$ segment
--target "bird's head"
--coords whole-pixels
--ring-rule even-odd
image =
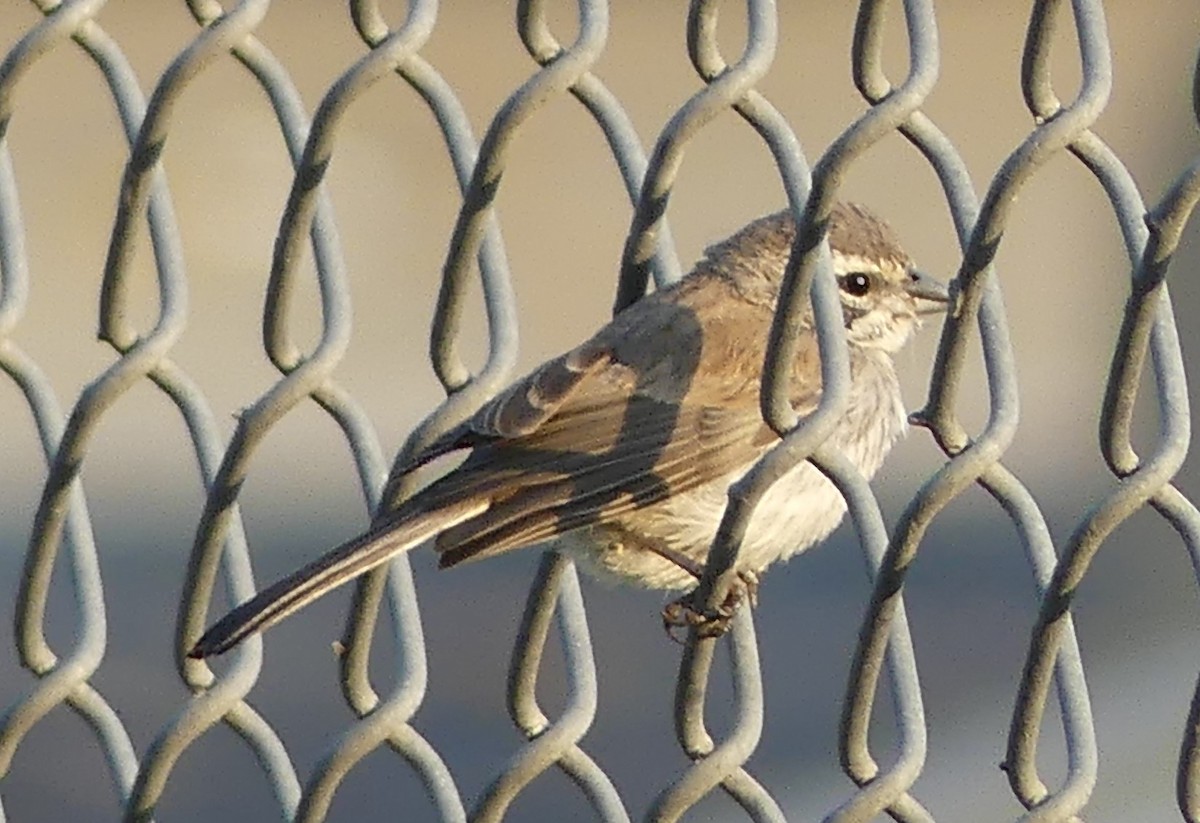
[[[889,225],[860,205],[839,203],[834,209],[829,223],[829,240],[835,274],[838,282],[848,340],[857,345],[896,352],[907,342],[920,324],[921,316],[944,311],[950,298],[946,286],[918,269]]]
[[[828,225],[828,238],[841,299],[848,342],[854,345],[892,352],[899,350],[919,327],[921,316],[945,311],[950,297],[944,284],[918,270],[889,225],[859,204],[837,203],[831,213]],[[708,251],[708,257],[717,267],[731,275],[746,298],[774,302],[795,237],[795,225],[789,211],[783,211],[760,219]],[[812,324],[811,307],[801,319],[801,323]]]

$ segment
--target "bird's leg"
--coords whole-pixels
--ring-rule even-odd
[[[662,611],[664,627],[670,637],[677,642],[682,642],[675,634],[675,629],[695,627],[700,637],[718,637],[728,631],[733,617],[743,601],[748,601],[751,607],[756,606],[759,581],[757,574],[750,570],[741,570],[722,603],[714,609],[709,609],[701,603],[697,603],[695,590],[668,604]],[[690,556],[661,545],[649,547],[658,555],[674,563],[699,580],[704,572],[704,566]]]
[[[704,573],[704,565],[687,554],[658,543],[648,543],[647,548],[664,559],[672,563],[699,580]]]

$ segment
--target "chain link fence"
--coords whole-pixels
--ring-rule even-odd
[[[488,60],[514,44],[511,26],[472,32],[477,51],[452,39],[472,12],[420,1],[386,11],[369,1],[288,6],[266,2],[127,5],[37,1],[6,5],[0,83],[0,365],[10,381],[2,435],[13,493],[0,527],[15,626],[0,729],[0,820],[38,820],[42,809],[86,808],[92,819],[333,819],[357,791],[379,798],[379,819],[792,819],[929,821],[965,818],[939,808],[937,718],[928,721],[903,594],[943,510],[981,488],[1011,525],[1000,541],[1025,553],[1025,597],[1008,605],[1025,657],[999,654],[1009,722],[1001,767],[972,775],[973,819],[1082,820],[1113,775],[1105,756],[1129,740],[1099,739],[1072,611],[1100,550],[1118,528],[1152,512],[1173,529],[1169,552],[1200,563],[1200,513],[1177,484],[1191,434],[1185,366],[1166,280],[1200,193],[1200,159],[1158,173],[1161,193],[1144,197],[1127,163],[1092,130],[1114,91],[1113,27],[1100,2],[1034,2],[1025,20],[1019,85],[1031,122],[982,179],[933,116],[940,77],[939,13],[931,0],[860,3],[855,20],[834,4],[810,12],[765,1],[646,4],[646,46],[635,69],[647,84],[690,61],[693,91],[654,114],[614,93],[602,78],[622,4],[517,2],[516,32],[533,66],[487,110],[469,109],[467,86],[509,82]],[[606,689],[631,700],[620,668],[622,640],[596,631],[573,566],[551,552],[541,558],[515,631],[439,577],[421,600],[408,556],[357,584],[337,649],[337,685],[350,712],[319,733],[307,728],[300,693],[318,665],[303,655],[285,679],[272,676],[271,640],[254,639],[213,666],[182,656],[207,623],[275,573],[252,573],[253,535],[269,533],[265,486],[321,486],[321,469],[286,461],[271,444],[299,413],[327,415],[314,449],[339,451],[359,481],[360,517],[413,491],[387,480],[390,453],[370,395],[384,357],[360,376],[343,376],[359,325],[350,312],[364,276],[354,250],[363,212],[342,223],[334,211],[370,194],[370,183],[337,182],[339,153],[357,151],[354,124],[360,110],[405,107],[433,120],[447,172],[440,191],[415,189],[405,209],[457,195],[433,246],[445,254],[435,307],[412,299],[414,316],[433,314],[427,359],[446,394],[399,446],[398,465],[474,411],[515,375],[519,310],[497,204],[524,175],[553,174],[553,159],[521,157],[547,110],[569,119],[571,134],[594,165],[615,165],[626,197],[623,252],[608,246],[618,308],[686,271],[667,224],[694,153],[732,110],[765,147],[788,205],[801,223],[825,215],[879,146],[902,135],[933,173],[957,236],[957,309],[945,320],[919,422],[945,454],[912,480],[890,528],[872,488],[823,440],[844,399],[848,365],[838,324],[818,329],[830,379],[820,409],[797,422],[778,387],[790,342],[781,335],[767,364],[771,425],[790,432],[744,482],[757,489],[806,458],[833,477],[850,504],[852,533],[867,561],[870,583],[836,593],[862,621],[852,654],[827,667],[844,685],[836,735],[823,752],[850,780],[820,790],[806,785],[807,766],[756,768],[755,757],[777,714],[831,714],[833,703],[766,701],[771,659],[808,655],[803,637],[767,632],[773,591],[769,580],[755,620],[747,609],[725,641],[687,641],[674,685],[675,760],[659,768],[661,749],[632,736],[602,744]],[[1124,279],[1090,287],[1116,301],[1106,320],[1112,360],[1097,409],[1101,460],[1111,476],[1056,541],[1047,514],[1061,488],[1035,495],[1005,458],[1018,434],[1017,364],[995,264],[1026,193],[1071,158],[1098,184],[1124,251]],[[243,104],[194,109],[205,87],[237,86],[269,104],[277,131],[253,162],[277,167],[288,188],[271,192],[273,229],[259,237],[249,226],[227,238],[231,257],[252,240],[265,266],[244,275],[265,296],[260,349],[275,371],[255,370],[247,394],[220,385],[240,364],[187,365],[245,318],[219,316],[196,341],[189,288],[220,295],[197,251],[175,202],[220,164],[172,154],[189,132],[214,145]],[[46,291],[34,248],[48,236],[73,244],[70,200],[47,208],[23,178],[23,162],[70,176],[69,121],[16,148],[23,118],[48,102],[38,64],[71,58],[70,92],[45,117],[101,105],[94,141],[114,141],[121,177],[100,190],[107,249],[97,277]],[[161,518],[187,551],[156,553],[161,594],[119,578],[121,531],[92,512],[109,492],[90,479],[105,439],[158,438],[135,409],[187,431],[162,448],[187,450],[202,492],[170,504],[133,464],[124,520]],[[770,82],[827,85],[827,76],[777,76],[786,53],[809,48],[804,13],[853,25],[839,43],[865,107],[818,151],[804,145],[766,89]],[[450,620],[477,626],[486,643],[513,643],[505,703],[522,745],[476,743],[474,717],[454,726],[426,692],[498,681],[498,672],[424,640]],[[1200,820],[1199,696],[1163,707],[1179,740],[1175,803],[1184,820]],[[835,288],[822,247],[797,247],[789,271],[800,293],[828,302]],[[92,349],[41,358],[97,298],[105,360]],[[286,58],[271,50],[276,29],[297,13],[324,39],[292,41]],[[494,593],[529,570],[502,564],[463,575]],[[291,568],[337,539],[318,528],[271,568]],[[170,643],[123,642],[134,624],[174,624]],[[359,50],[332,82],[311,80],[309,64]],[[653,774],[654,786],[634,800],[614,776],[621,768]],[[1051,334],[1069,339],[1088,295],[1053,316]],[[598,596],[631,606],[634,631],[654,635],[656,606]],[[372,231],[394,238],[398,258],[410,238],[368,205]],[[1165,60],[1155,70],[1161,86],[1183,90],[1188,67]],[[438,68],[444,50],[469,51],[454,82]],[[418,350],[416,328],[398,321],[390,345]],[[935,636],[984,633],[946,613]],[[174,692],[148,670],[174,652]],[[1008,782],[1011,800],[983,809],[984,788]],[[677,649],[653,636],[659,671],[676,665]],[[971,596],[984,597],[986,564],[970,559]],[[720,543],[703,586],[732,560],[733,545]],[[346,606],[342,603],[310,619],[300,646]],[[29,474],[16,466],[35,438],[44,462]],[[420,275],[409,269],[377,288],[404,293]],[[651,688],[665,715],[672,681],[657,676]],[[936,197],[902,197],[910,209],[938,213]],[[1180,23],[1193,47],[1200,29],[1193,9]],[[49,234],[21,213],[60,217]],[[56,309],[35,323],[28,314],[40,300]],[[485,765],[462,766],[491,744]],[[1034,396],[1028,406],[1079,400]],[[728,533],[748,512],[731,507]],[[1074,91],[1051,82],[1066,69]],[[457,673],[437,681],[439,659]],[[1200,67],[1192,102],[1200,117]],[[388,85],[417,93],[384,97]]]

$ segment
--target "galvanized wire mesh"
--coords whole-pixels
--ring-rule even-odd
[[[1190,420],[1185,374],[1166,278],[1200,193],[1200,159],[1190,163],[1150,208],[1119,157],[1091,129],[1110,98],[1113,74],[1104,9],[1099,2],[1036,2],[1028,23],[1020,85],[1034,125],[991,178],[981,199],[954,144],[922,110],[939,77],[939,42],[933,0],[902,3],[908,75],[894,80],[883,70],[885,2],[862,1],[850,51],[854,81],[869,106],[812,163],[782,113],[757,89],[782,46],[774,2],[747,0],[745,51],[726,55],[718,44],[717,2],[692,0],[684,24],[688,57],[703,83],[660,130],[648,158],[621,103],[593,70],[608,44],[608,3],[579,0],[574,42],[559,42],[540,0],[517,3],[516,30],[537,67],[495,112],[478,142],[454,88],[421,53],[440,21],[437,2],[414,0],[393,23],[369,0],[350,3],[350,17],[364,45],[362,57],[328,88],[311,117],[286,68],[257,36],[272,4],[247,0],[231,8],[192,0],[195,35],[153,82],[148,97],[118,41],[106,34],[98,1],[34,2],[44,16],[25,30],[0,63],[0,364],[22,394],[44,451],[46,471],[15,605],[15,646],[35,684],[0,717],[0,790],[23,741],[56,707],[67,706],[86,721],[99,745],[126,820],[152,819],[183,755],[221,724],[233,729],[252,752],[285,820],[323,820],[342,782],[369,753],[389,748],[419,777],[439,820],[499,820],[539,774],[560,768],[599,819],[621,821],[644,815],[628,805],[584,742],[599,702],[596,666],[578,579],[569,561],[547,553],[531,588],[508,672],[508,712],[527,741],[476,798],[456,786],[453,763],[416,727],[427,689],[427,657],[410,561],[403,556],[358,584],[339,657],[341,692],[356,717],[307,774],[299,773],[286,742],[251,704],[264,665],[262,639],[250,639],[220,674],[182,654],[226,601],[213,595],[220,575],[232,602],[250,597],[255,585],[238,498],[266,438],[295,408],[312,400],[341,428],[369,510],[392,504],[413,490],[407,482],[385,483],[386,461],[374,424],[336,375],[353,333],[345,258],[325,181],[346,116],[375,84],[401,81],[415,90],[436,121],[463,195],[444,266],[428,355],[448,397],[409,436],[396,461],[401,465],[502,388],[517,360],[517,311],[495,204],[519,130],[543,105],[569,95],[581,102],[606,141],[633,206],[614,307],[682,275],[665,218],[687,148],[716,117],[733,109],[759,134],[770,152],[800,229],[771,339],[762,412],[784,439],[737,485],[700,588],[711,599],[734,558],[745,519],[770,483],[803,459],[815,462],[844,493],[874,582],[843,702],[838,756],[853,785],[825,816],[828,821],[934,820],[917,787],[930,746],[902,589],[929,526],[944,508],[974,485],[987,491],[1011,519],[1033,574],[1039,608],[1018,690],[1003,768],[1026,820],[1079,820],[1103,771],[1070,607],[1096,553],[1116,527],[1147,506],[1167,520],[1200,570],[1200,513],[1173,481],[1186,457]],[[918,149],[940,181],[961,245],[956,308],[946,320],[925,408],[916,417],[947,455],[889,531],[868,483],[823,441],[847,400],[848,361],[828,252],[817,231],[838,197],[846,172],[878,142],[897,131]],[[1047,162],[1066,153],[1075,156],[1102,186],[1122,235],[1132,275],[1102,407],[1100,453],[1117,481],[1056,550],[1038,501],[1002,460],[1017,431],[1017,376],[994,262],[1020,192]],[[264,351],[280,376],[244,409],[227,439],[203,389],[171,356],[189,321],[184,247],[161,157],[188,86],[226,53],[237,59],[269,99],[295,173],[275,240],[262,327]],[[180,599],[175,641],[176,669],[191,695],[140,750],[95,679],[106,650],[106,600],[83,477],[96,431],[125,394],[148,381],[174,404],[189,433],[205,497]],[[7,130],[21,114],[21,81],[42,56],[60,49],[81,49],[99,70],[129,145],[100,291],[100,336],[117,355],[65,411],[44,370],[21,346],[25,304],[34,289]],[[790,820],[775,792],[748,767],[767,720],[753,616],[741,614],[728,639],[733,704],[729,727],[713,733],[706,703],[718,641],[688,639],[675,686],[676,732],[689,764],[652,802],[645,819],[678,820],[718,786],[753,820]],[[799,420],[786,400],[786,366],[796,347],[795,314],[810,296],[816,309],[826,390],[816,413]],[[1200,686],[1184,725],[1178,768],[1178,804],[1185,820],[1200,820]],[[157,276],[157,317],[142,325],[131,308],[131,258],[147,227]],[[960,421],[961,390],[975,341],[980,344],[990,406],[978,432]],[[295,326],[295,303],[306,247],[315,262],[321,333],[309,344]],[[50,642],[45,625],[54,575],[68,575],[78,613],[69,644]],[[545,648],[554,626],[561,640],[566,681],[564,706],[546,710],[537,699]],[[1054,38],[1078,44],[1081,82],[1071,100],[1061,101],[1049,77]],[[386,683],[372,663],[376,619],[386,598],[395,653]],[[1157,434],[1136,453],[1132,436],[1138,390],[1157,399]],[[462,327],[483,322],[489,331],[486,362],[472,373],[459,348]],[[1045,777],[1036,752],[1047,735],[1062,743],[1061,776]],[[468,316],[467,288],[477,269],[485,317]],[[889,713],[876,710],[882,678],[891,692],[890,734],[872,738]],[[1056,733],[1044,722],[1053,685],[1062,726]],[[980,813],[1001,820],[1011,809]]]

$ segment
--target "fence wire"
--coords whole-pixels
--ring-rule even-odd
[[[325,179],[349,111],[378,83],[403,82],[416,91],[439,128],[463,197],[442,273],[428,356],[448,398],[416,427],[394,461],[399,467],[502,389],[517,361],[517,310],[495,204],[520,129],[547,103],[570,96],[581,103],[608,145],[633,209],[615,296],[616,310],[682,275],[666,219],[686,150],[715,118],[732,109],[760,136],[772,157],[799,228],[771,337],[763,394],[763,417],[784,437],[735,488],[700,590],[715,604],[749,512],[771,483],[802,460],[813,460],[844,493],[873,584],[844,696],[838,746],[850,789],[824,816],[825,821],[933,821],[917,786],[930,746],[903,590],[925,535],[938,514],[973,485],[985,489],[1011,519],[1027,557],[1039,605],[1013,711],[1003,768],[1026,821],[1082,820],[1102,765],[1070,606],[1110,533],[1139,510],[1153,509],[1176,531],[1200,576],[1200,512],[1173,482],[1187,454],[1190,417],[1184,367],[1166,280],[1200,193],[1200,154],[1149,207],[1117,154],[1091,129],[1108,102],[1114,74],[1101,2],[1044,0],[1031,6],[1020,85],[1033,125],[979,194],[952,140],[921,110],[939,79],[938,29],[933,0],[861,2],[850,52],[853,78],[868,108],[817,156],[807,153],[784,117],[758,88],[782,46],[775,2],[692,0],[681,25],[700,89],[678,107],[646,153],[622,104],[593,71],[609,40],[609,3],[578,0],[574,41],[559,41],[542,0],[516,3],[516,29],[535,66],[476,138],[459,95],[422,52],[439,25],[437,2],[413,0],[393,23],[369,0],[351,0],[349,18],[363,43],[363,56],[329,87],[311,117],[285,66],[257,36],[272,4],[188,1],[197,32],[145,93],[128,57],[99,20],[103,0],[33,0],[41,14],[0,62],[0,364],[23,397],[40,439],[46,470],[15,606],[14,646],[36,684],[0,716],[0,821],[6,776],[24,740],[56,707],[67,706],[90,725],[127,821],[152,820],[182,755],[219,725],[231,727],[253,754],[284,820],[322,821],[345,778],[370,753],[389,748],[416,774],[441,821],[499,820],[546,770],[561,769],[600,820],[679,820],[718,786],[756,822],[792,819],[750,765],[767,719],[753,615],[740,614],[727,640],[687,639],[675,688],[676,733],[689,765],[644,811],[631,809],[585,744],[599,700],[595,659],[578,579],[571,563],[549,552],[531,586],[508,674],[508,710],[525,742],[477,798],[464,795],[454,780],[454,767],[417,728],[428,679],[426,648],[411,567],[403,555],[357,584],[338,661],[343,698],[356,717],[307,775],[298,773],[286,742],[250,701],[263,669],[263,640],[248,639],[219,674],[183,654],[227,601],[214,595],[220,576],[232,602],[250,598],[256,585],[238,498],[266,438],[296,408],[313,400],[343,432],[370,513],[413,492],[409,479],[385,482],[387,459],[373,424],[336,374],[353,334],[347,268]],[[845,458],[824,443],[848,398],[849,364],[828,250],[819,235],[851,167],[883,138],[898,132],[924,157],[940,182],[961,246],[955,306],[945,323],[925,407],[914,416],[947,455],[943,465],[923,483],[890,533],[870,487]],[[1100,454],[1117,481],[1057,549],[1037,500],[1002,460],[1017,431],[1019,390],[995,260],[1022,189],[1047,162],[1066,153],[1078,159],[1104,190],[1123,239],[1132,275],[1102,407]],[[161,158],[186,89],[223,55],[232,55],[261,88],[272,107],[295,173],[275,240],[262,325],[263,349],[280,376],[240,413],[227,439],[206,394],[171,356],[188,322],[188,282],[181,234]],[[123,396],[148,380],[173,403],[189,433],[205,497],[179,604],[175,644],[177,674],[191,694],[142,751],[94,680],[107,648],[106,599],[82,475],[97,431]],[[59,49],[81,49],[99,70],[129,147],[103,272],[99,332],[117,356],[64,411],[44,369],[21,349],[22,321],[33,283],[7,133],[22,111],[21,82],[40,59]],[[817,316],[825,390],[818,410],[799,420],[787,400],[788,365],[797,349],[797,313],[811,297]],[[1184,820],[1200,821],[1200,684],[1183,725],[1176,799]],[[157,317],[140,326],[131,307],[131,259],[142,232],[148,232],[157,279]],[[45,629],[52,577],[66,575],[79,611],[70,644],[53,644]],[[960,419],[963,378],[977,344],[982,352],[989,403],[983,428],[973,432]],[[315,342],[303,344],[294,306],[306,252],[316,267],[322,326]],[[727,642],[732,676],[733,721],[714,733],[708,700],[716,648]],[[545,648],[556,627],[565,662],[566,700],[553,712],[538,701]],[[901,6],[908,75],[893,80],[884,72],[885,10]],[[1050,76],[1052,50],[1078,45],[1080,84],[1071,99],[1060,99]],[[386,599],[395,654],[385,683],[372,662],[376,620]],[[1139,390],[1157,399],[1157,434],[1137,453],[1131,443]],[[483,322],[489,331],[486,361],[473,373],[460,350],[463,326]],[[717,13],[746,17],[745,51],[726,55],[718,41]],[[1045,776],[1037,746],[1051,735],[1066,757]],[[470,318],[466,294],[477,274],[485,317]],[[1053,688],[1061,730],[1045,722]],[[1196,64],[1195,113],[1200,120],[1200,63]]]

